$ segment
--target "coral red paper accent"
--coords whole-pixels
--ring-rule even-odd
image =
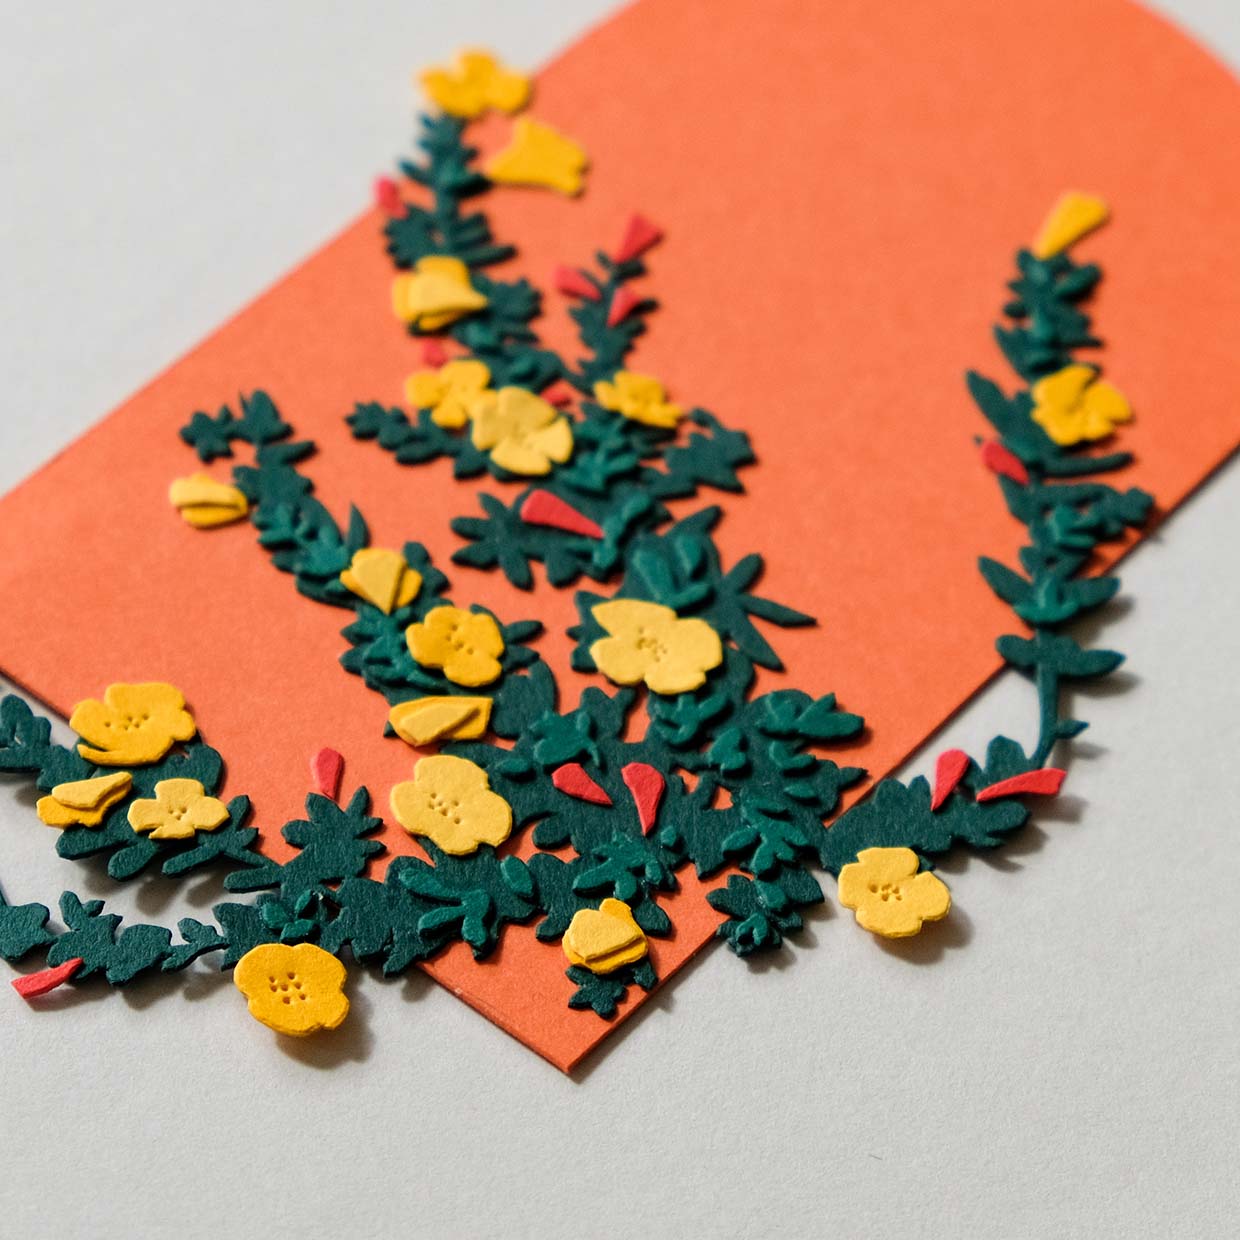
[[[1064,770],[1057,768],[1042,768],[1008,778],[978,791],[975,795],[976,802],[985,802],[1006,796],[1025,794],[1046,795],[1057,795],[1067,774]]]
[[[997,441],[991,440],[984,444],[981,451],[983,463],[994,473],[1008,478],[1022,486],[1028,484],[1029,476],[1025,465],[1010,451]]]
[[[571,404],[576,399],[576,392],[565,380],[557,379],[541,392],[542,398],[555,406],[562,408]]]
[[[930,807],[933,812],[940,807],[958,784],[968,767],[970,761],[967,753],[958,749],[950,749],[940,754],[936,762],[934,787]]]
[[[443,366],[450,358],[442,340],[437,337],[429,337],[421,340],[421,353],[423,362],[428,366],[436,368]]]
[[[57,988],[71,977],[83,963],[83,958],[75,957],[58,966],[13,979],[11,984],[18,994],[27,1000],[44,995]]]
[[[626,285],[620,288],[613,297],[606,320],[607,326],[613,327],[624,320],[641,302],[641,298]]]
[[[665,777],[660,771],[646,763],[629,763],[622,768],[621,775],[633,798],[644,835],[648,835],[656,823],[658,810],[666,785]]]
[[[638,257],[662,239],[663,233],[659,228],[639,214],[635,213],[628,222],[620,244],[613,258],[616,263],[622,263]]]
[[[545,526],[598,539],[603,537],[604,532],[599,525],[553,493],[539,489],[531,492],[523,502],[520,511],[522,519],[531,524]]]
[[[373,195],[376,205],[388,215],[393,216],[401,214],[403,210],[403,205],[397,184],[391,177],[381,176],[376,178],[373,184]]]
[[[594,804],[609,806],[614,804],[606,791],[589,775],[579,763],[569,763],[558,767],[551,775],[553,785],[563,793]]]
[[[343,756],[336,750],[329,748],[322,748],[313,755],[310,766],[313,781],[317,791],[332,800],[336,800],[339,793],[344,763]]]
[[[584,298],[594,301],[600,300],[600,291],[578,270],[566,265],[559,265],[553,270],[552,282],[557,290],[567,296]]]

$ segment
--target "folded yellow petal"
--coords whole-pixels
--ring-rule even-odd
[[[421,575],[409,567],[403,555],[393,550],[381,548],[362,548],[354,554],[350,567],[340,574],[340,580],[350,591],[373,604],[386,614],[407,605],[416,597],[421,585]]]
[[[583,909],[575,913],[563,937],[562,944],[565,955],[571,964],[583,966],[598,974],[610,973],[624,965],[634,963],[646,956],[648,949],[647,937],[634,920],[630,905],[613,898],[606,898],[597,909]]]
[[[56,785],[49,796],[40,798],[36,806],[37,815],[45,824],[61,828],[74,825],[92,827],[100,826],[108,812],[128,794],[132,786],[132,777],[128,771],[118,771],[108,775]]]
[[[397,735],[411,745],[420,746],[439,740],[455,740],[476,739],[484,735],[488,726],[492,707],[492,698],[477,696],[430,696],[393,706],[389,714],[389,722]]]
[[[1032,246],[1034,256],[1044,260],[1061,252],[1090,232],[1104,224],[1110,216],[1107,204],[1100,197],[1069,190],[1059,198],[1046,218]]]
[[[400,273],[393,279],[392,292],[393,309],[397,317],[423,330],[434,331],[448,325],[464,315],[483,309],[488,303],[487,298],[471,286],[468,268],[465,264],[449,256],[426,256],[418,261],[413,272]]]
[[[570,196],[580,193],[588,158],[582,147],[547,124],[524,117],[516,120],[509,145],[492,157],[485,166],[485,174],[494,182],[526,186],[550,188]]]
[[[210,528],[234,522],[247,516],[249,509],[247,498],[238,488],[215,480],[205,473],[199,473],[175,480],[169,488],[169,500],[187,523],[197,528]]]

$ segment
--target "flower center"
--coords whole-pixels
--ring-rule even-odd
[[[290,1005],[296,1000],[303,1001],[308,999],[296,972],[289,971],[283,977],[272,974],[268,976],[270,992],[280,997],[283,1004]]]
[[[870,893],[878,895],[883,902],[893,899],[897,901],[902,901],[902,889],[898,883],[884,883],[880,884],[870,883],[869,887]]]

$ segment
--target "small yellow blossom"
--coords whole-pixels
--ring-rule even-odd
[[[153,799],[137,799],[129,807],[128,820],[135,833],[149,833],[151,839],[190,839],[199,831],[213,831],[229,820],[229,814],[224,802],[207,794],[200,781],[187,778],[174,778],[160,781],[155,786]]]
[[[471,402],[487,389],[490,379],[490,371],[485,363],[472,359],[458,359],[448,362],[437,370],[418,371],[408,377],[405,386],[406,399],[411,406],[417,409],[431,408],[431,419],[436,425],[449,429],[460,429],[469,421]]]
[[[723,653],[720,637],[707,622],[699,618],[681,618],[670,608],[646,601],[626,598],[598,604],[592,608],[592,615],[610,636],[595,641],[590,648],[590,654],[599,670],[616,684],[629,685],[644,681],[650,690],[661,694],[675,694],[698,689],[705,681],[707,672],[722,663]]]
[[[919,858],[911,849],[902,847],[875,847],[860,851],[857,861],[843,866],[838,875],[838,894],[842,905],[854,910],[857,922],[864,928],[883,937],[908,937],[919,933],[923,922],[946,917],[951,907],[950,891],[934,873],[919,870]]]
[[[634,963],[646,956],[648,949],[646,936],[634,919],[629,905],[617,899],[607,897],[597,909],[583,909],[575,913],[563,937],[562,944],[565,955],[571,964],[583,966],[598,974],[610,973],[624,965]]]
[[[502,669],[499,660],[504,650],[503,638],[495,618],[484,612],[470,612],[445,604],[430,610],[424,621],[410,625],[406,631],[407,644],[415,660],[424,666],[442,669],[447,679],[462,686],[475,687],[490,683],[500,676]]]
[[[511,141],[508,146],[493,156],[485,166],[484,172],[493,182],[552,189],[569,196],[579,194],[583,184],[583,174],[588,164],[588,156],[582,147],[547,124],[524,117],[515,122]]]
[[[342,990],[347,974],[344,966],[334,955],[311,943],[288,944],[266,943],[254,947],[241,958],[234,969],[234,983],[247,998],[249,1012],[257,1020],[278,1033],[299,1037],[340,1026],[348,1014],[349,1002]]]
[[[422,575],[409,567],[403,555],[393,550],[381,548],[362,548],[354,554],[350,567],[340,574],[340,582],[353,593],[373,604],[386,614],[413,601],[421,587]]]
[[[615,373],[613,382],[601,380],[594,384],[594,397],[603,408],[619,413],[628,418],[657,428],[674,429],[683,415],[683,407],[667,401],[663,384],[655,377],[635,372],[620,370]]]
[[[447,256],[427,256],[418,261],[413,272],[401,273],[394,278],[392,286],[392,305],[397,317],[423,331],[437,331],[464,316],[487,307],[488,299],[471,286],[468,267],[460,260]]]
[[[508,838],[512,827],[512,811],[508,802],[490,789],[486,770],[463,758],[440,754],[419,760],[415,766],[413,780],[397,784],[391,791],[390,804],[397,821],[412,835],[428,837],[443,852],[459,856],[474,853],[481,844],[498,845]]]
[[[105,691],[103,701],[90,699],[77,704],[70,718],[70,726],[84,741],[78,747],[79,755],[101,766],[148,765],[163,758],[175,742],[191,740],[198,730],[180,691],[170,684],[156,682],[140,684],[112,684]]]
[[[1074,363],[1034,383],[1031,392],[1034,403],[1032,415],[1055,443],[1064,446],[1105,438],[1120,424],[1131,420],[1132,411],[1128,401],[1114,385],[1098,378],[1095,370],[1090,366]]]
[[[36,806],[38,817],[47,825],[61,828],[72,826],[97,827],[101,824],[109,811],[129,794],[133,779],[128,771],[118,771],[107,775],[83,780],[62,783],[53,787],[50,795],[39,799]]]
[[[446,113],[465,119],[474,119],[490,108],[512,113],[521,110],[528,101],[531,89],[529,78],[509,68],[485,50],[472,49],[459,52],[455,64],[449,67],[435,66],[420,73],[420,81],[428,97]]]
[[[204,529],[228,524],[245,518],[249,510],[247,498],[238,488],[215,480],[202,471],[174,481],[169,488],[169,500],[187,523],[196,528]]]
[[[1036,258],[1045,259],[1061,252],[1106,222],[1110,212],[1105,201],[1098,197],[1074,191],[1068,191],[1059,198],[1046,218],[1031,249]]]
[[[548,401],[522,388],[505,387],[496,392],[485,392],[471,403],[472,443],[481,450],[489,450],[491,458],[497,465],[511,473],[526,476],[540,476],[550,472],[552,462],[563,463],[571,456],[573,445],[572,429],[567,419]]]
[[[423,746],[438,740],[455,740],[476,739],[484,735],[488,726],[492,708],[492,700],[488,697],[434,695],[397,704],[389,711],[389,723],[399,737],[414,746]]]

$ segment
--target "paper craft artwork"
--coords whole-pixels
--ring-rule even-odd
[[[1175,503],[1237,438],[1218,402],[1176,401],[1207,429],[1183,449],[1155,365],[1104,363],[1089,312],[1103,271],[1076,248],[1133,221],[1151,243],[1132,171],[1103,166],[1055,200],[999,213],[1025,232],[992,334],[1001,356],[987,355],[971,278],[935,287],[944,326],[916,346],[892,339],[913,321],[866,320],[891,360],[860,359],[817,325],[815,303],[847,303],[851,268],[804,247],[833,228],[833,198],[748,264],[747,186],[708,239],[676,196],[615,161],[603,108],[571,139],[569,100],[589,90],[590,69],[689,19],[688,4],[637,5],[548,75],[549,121],[541,119],[544,87],[477,49],[420,77],[433,106],[420,122],[420,157],[376,190],[376,211],[141,398],[6,501],[5,669],[59,706],[63,677],[84,672],[70,721],[80,744],[54,744],[49,723],[14,695],[0,703],[0,769],[32,779],[61,857],[103,856],[113,880],[215,869],[228,896],[206,918],[123,926],[102,901],[60,896],[61,930],[41,903],[0,903],[0,955],[46,962],[13,984],[28,999],[97,977],[115,985],[211,957],[233,974],[254,1018],[282,1035],[337,1029],[348,1017],[348,972],[369,965],[390,976],[421,964],[564,1069],[713,935],[740,956],[779,949],[829,891],[864,930],[891,940],[929,932],[953,905],[933,860],[954,847],[997,848],[1060,790],[1079,719],[1074,689],[1115,671],[1123,655],[1082,641],[1079,624],[1116,596],[1113,561],[1149,522],[1153,499],[1135,480],[1165,483]],[[64,583],[67,615],[83,580],[152,581],[171,561],[189,563],[213,619],[154,605],[148,621],[164,638],[146,667],[107,597],[68,659],[33,607],[22,567],[33,556]],[[999,735],[979,754],[943,751],[930,779],[878,778],[990,675],[995,649],[1031,681],[1037,728],[1031,745]],[[94,458],[119,460],[132,449],[141,479],[166,466],[160,528],[93,542]],[[953,237],[922,237],[997,274],[996,224],[969,195],[950,196]],[[695,308],[727,310],[716,339],[695,316],[676,320],[673,296],[721,237],[720,286]],[[525,275],[507,278],[523,224],[577,343],[539,331],[542,297]],[[604,188],[608,234],[581,263],[571,221],[612,178],[642,197],[620,213]],[[716,74],[735,49],[743,8],[728,0],[691,76]],[[1140,337],[1153,309],[1131,270],[1102,308]],[[815,6],[775,30],[830,41],[842,20]],[[688,131],[656,101],[637,133],[650,142]],[[279,360],[282,313],[303,336],[304,377]],[[299,316],[332,286],[346,330]],[[494,185],[582,190],[590,149],[590,193],[578,205]],[[978,40],[1010,19],[964,0]],[[865,385],[895,368],[903,411]],[[53,529],[49,495],[93,519]],[[335,411],[312,414],[313,441],[299,430],[311,386]],[[226,382],[244,390],[213,414],[194,407]],[[796,214],[787,188],[751,192],[771,210]],[[1132,43],[1147,26],[1128,11],[1113,24]],[[36,551],[12,540],[37,520],[47,529]],[[695,404],[694,372],[727,417]],[[736,519],[745,484],[768,506]],[[680,244],[690,253],[674,279],[659,270]],[[895,269],[870,286],[904,297]],[[1016,551],[994,494],[1023,533]],[[293,812],[277,834],[265,825],[282,805]],[[1045,40],[1067,21],[1051,4]],[[762,52],[754,74],[784,72]],[[852,388],[828,376],[857,365]],[[785,306],[790,286],[816,299]],[[1118,248],[1112,270],[1141,259]],[[557,605],[572,586],[575,617]]]

